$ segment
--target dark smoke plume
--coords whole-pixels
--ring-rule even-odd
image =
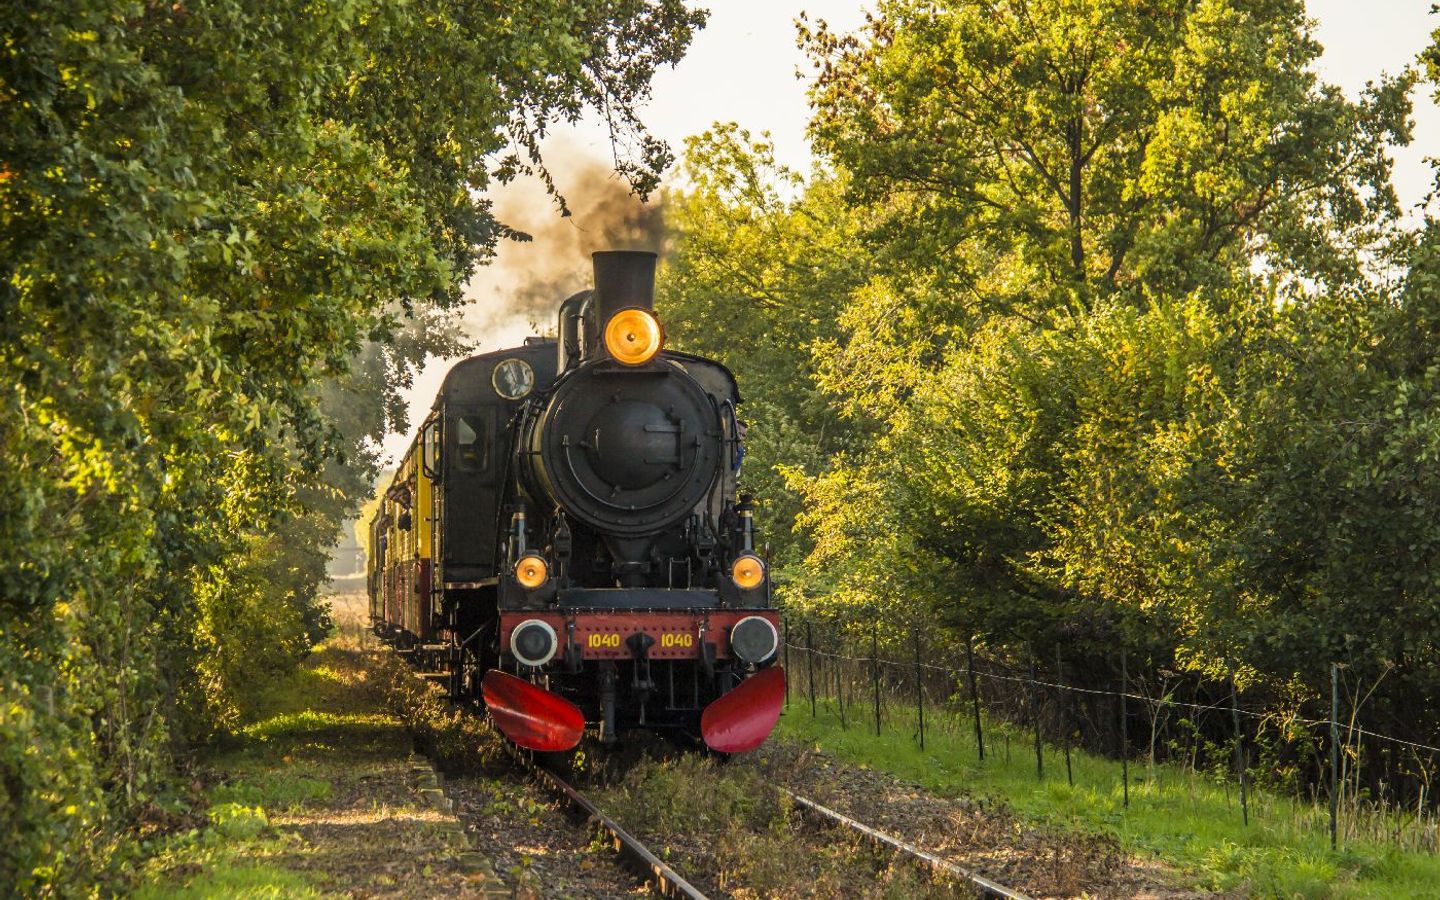
[[[543,333],[553,333],[558,304],[568,296],[591,285],[590,254],[598,250],[635,249],[661,252],[664,238],[663,208],[658,200],[643,204],[607,163],[569,145],[557,142],[546,147],[546,161],[571,213],[566,218],[536,178],[514,182],[493,192],[493,213],[503,224],[532,236],[530,241],[504,241],[492,261],[475,272],[465,292],[475,304],[465,316],[468,333],[483,342],[488,333],[532,322]]]

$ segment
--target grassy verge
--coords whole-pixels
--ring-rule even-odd
[[[454,819],[425,801],[428,767],[414,765],[410,738],[401,722],[385,711],[369,680],[366,657],[351,640],[334,639],[312,654],[297,672],[274,683],[231,746],[200,760],[209,803],[206,824],[165,840],[148,863],[137,896],[143,898],[314,897],[363,894],[370,896],[478,896],[502,889],[484,862],[469,851]]]
[[[915,715],[889,710],[880,736],[874,735],[873,720],[857,723],[851,713],[848,728],[842,727],[836,708],[822,700],[814,718],[807,702],[792,701],[776,733],[814,745],[837,758],[872,767],[915,782],[943,796],[978,795],[1003,800],[1027,819],[1052,825],[1113,833],[1128,852],[1155,855],[1188,871],[1200,887],[1274,897],[1412,898],[1440,896],[1440,857],[1430,853],[1407,851],[1373,840],[1350,840],[1336,853],[1329,848],[1327,811],[1262,790],[1250,792],[1248,826],[1242,823],[1237,789],[1232,783],[1172,766],[1131,766],[1130,806],[1123,806],[1121,763],[1072,750],[1073,787],[1068,782],[1061,749],[1044,747],[1045,780],[1037,779],[1033,736],[993,722],[986,725],[987,757],[980,761],[969,719],[943,714],[927,714],[926,750],[917,747]]]

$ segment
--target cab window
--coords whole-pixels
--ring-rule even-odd
[[[489,443],[485,420],[481,415],[472,414],[459,417],[456,422],[456,463],[461,470],[469,472],[482,472],[488,467]]]

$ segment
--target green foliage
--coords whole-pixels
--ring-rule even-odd
[[[818,476],[793,480],[809,502],[799,520],[816,538],[810,564],[829,599],[867,610],[937,609],[950,623],[998,642],[1064,642],[1072,652],[1107,654],[1119,636],[1163,666],[1173,660],[1216,677],[1237,666],[1275,686],[1321,683],[1329,660],[1405,666],[1398,648],[1429,643],[1430,498],[1428,354],[1403,336],[1426,330],[1425,293],[1393,286],[1394,265],[1424,266],[1426,244],[1400,232],[1385,143],[1406,140],[1412,69],[1376,85],[1357,103],[1317,80],[1309,65],[1320,54],[1298,2],[1146,4],[977,1],[940,4],[885,3],[863,35],[838,37],[822,28],[803,35],[821,66],[814,129],[818,143],[847,174],[848,198],[871,217],[863,245],[887,273],[849,296],[841,336],[816,359],[823,385],[844,407],[884,422],[873,439]]]
[[[820,69],[812,129],[818,148],[848,174],[849,197],[871,220],[865,245],[885,274],[851,299],[842,318],[846,337],[817,360],[826,382],[849,406],[882,419],[990,317],[1013,318],[1040,329],[1111,296],[1142,307],[1149,292],[1179,298],[1198,288],[1242,286],[1261,265],[1288,286],[1341,288],[1363,281],[1396,220],[1386,141],[1407,141],[1411,69],[1374,86],[1360,103],[1319,82],[1309,67],[1319,53],[1298,0],[1255,3],[961,0],[939,4],[899,1],[880,4],[874,19],[860,35],[837,35],[822,27],[801,33]]]
[[[823,27],[801,35],[822,69],[814,95],[816,141],[850,176],[856,200],[884,208],[881,233],[888,263],[933,279],[938,290],[959,292],[958,307],[983,314],[1017,312],[1035,317],[1118,291],[1161,288],[1179,294],[1202,285],[1230,284],[1261,254],[1282,272],[1344,282],[1360,269],[1354,238],[1396,212],[1384,142],[1406,138],[1411,70],[1379,84],[1358,104],[1319,82],[1309,67],[1320,53],[1298,0],[1163,2],[1104,0],[970,0],[941,3],[883,2],[861,36],[837,36]]]
[[[731,123],[689,140],[683,162],[685,189],[666,196],[666,219],[675,247],[660,274],[659,301],[671,347],[719,359],[739,375],[742,398],[741,415],[750,427],[742,488],[760,498],[760,528],[778,569],[800,563],[808,548],[791,534],[800,499],[787,487],[779,466],[824,470],[830,455],[847,444],[856,428],[838,419],[838,409],[810,378],[812,352],[839,337],[837,318],[846,296],[866,279],[865,259],[852,254],[860,223],[844,203],[844,179],[818,173],[809,182],[777,163],[767,135],[757,139]]]
[[[644,134],[633,113],[656,66],[675,62],[704,18],[673,0],[529,4],[520,12],[453,3],[420,7],[369,2],[289,5],[220,0],[195,3],[28,3],[0,12],[0,125],[7,137],[0,160],[0,380],[11,387],[0,400],[0,542],[0,746],[0,822],[13,838],[0,853],[0,881],[26,893],[84,893],[125,856],[114,849],[165,777],[171,743],[232,724],[255,682],[292,664],[329,625],[314,600],[326,547],[373,477],[373,439],[403,422],[397,390],[424,354],[454,348],[446,323],[463,281],[504,232],[477,195],[490,179],[544,166],[535,148],[546,123],[597,107],[639,154],[621,166],[645,189],[668,160],[663,147]]]
[[[806,26],[800,35],[818,66],[812,134],[826,164],[806,182],[781,171],[737,129],[722,129],[691,146],[693,189],[677,200],[677,261],[667,273],[683,319],[677,339],[728,359],[759,398],[754,437],[764,493],[779,498],[772,530],[793,519],[801,533],[785,552],[808,554],[784,598],[845,622],[938,620],[998,651],[1049,659],[1058,644],[1079,678],[1113,679],[1117,647],[1129,648],[1133,676],[1178,671],[1207,692],[1233,672],[1250,705],[1270,709],[1265,760],[1293,784],[1314,775],[1314,759],[1291,743],[1284,723],[1326,712],[1318,700],[1332,662],[1344,663],[1346,701],[1372,729],[1435,744],[1440,720],[1422,711],[1440,687],[1435,457],[1438,451],[1436,223],[1403,224],[1389,179],[1389,146],[1409,141],[1409,94],[1420,74],[1407,59],[1353,101],[1314,74],[1320,50],[1299,0],[1116,3],[1108,0],[891,0],[854,36]],[[1428,787],[1427,765],[1390,755],[1387,762]],[[1440,51],[1423,60],[1433,78]]]
[[[232,802],[221,802],[212,806],[208,814],[217,833],[223,837],[242,840],[252,839],[256,837],[270,825],[262,807],[252,807]]]

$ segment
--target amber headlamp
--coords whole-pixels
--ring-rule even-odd
[[[637,307],[619,311],[611,317],[604,330],[604,344],[612,358],[626,365],[640,365],[652,359],[660,350],[663,340],[660,326],[653,314]]]
[[[534,590],[544,585],[548,577],[548,566],[545,560],[539,556],[533,554],[522,557],[517,563],[514,570],[514,577],[519,584],[528,590]]]
[[[762,584],[765,574],[765,567],[763,562],[754,555],[747,554],[737,557],[732,565],[731,572],[732,579],[737,586],[744,590],[754,589]]]

